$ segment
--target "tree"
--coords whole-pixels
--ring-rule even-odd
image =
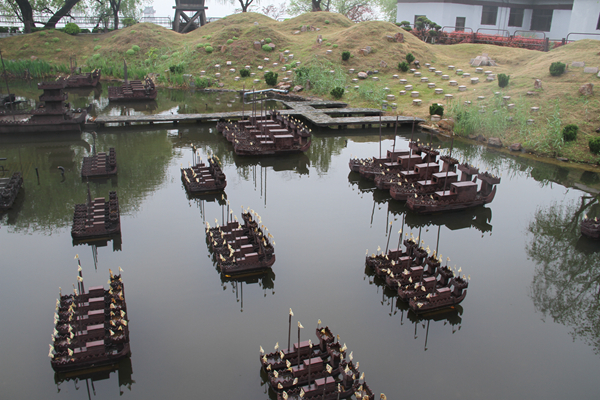
[[[397,0],[376,0],[374,3],[378,6],[383,14],[386,21],[395,23],[397,19],[397,8],[398,10]]]
[[[274,19],[277,20],[281,18],[286,14],[287,4],[284,2],[279,5],[279,8],[275,5],[269,5],[265,7],[262,7],[261,12],[261,13]]]
[[[306,12],[323,11],[336,12],[344,15],[355,22],[360,22],[375,19],[376,16],[374,11],[369,2],[362,0],[327,0],[327,3],[322,3],[322,0],[315,2],[315,0],[291,0],[287,11],[291,15],[298,15]]]
[[[239,3],[241,7],[241,11],[244,12],[248,12],[249,7],[251,6],[254,1],[255,0],[237,0]],[[236,3],[236,0],[218,0],[219,2],[223,4],[227,3],[234,4]],[[256,0],[256,4],[257,3],[261,2],[258,0]]]

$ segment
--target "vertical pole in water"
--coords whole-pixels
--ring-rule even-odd
[[[242,96],[242,122],[244,119],[244,109],[245,95],[244,97],[245,91],[245,84],[243,85]]]
[[[300,366],[300,330],[301,324],[299,320],[298,323],[298,340],[297,344],[298,350],[298,366]]]
[[[430,321],[429,319],[427,323],[426,334],[426,338],[424,347],[424,351],[428,350],[427,349],[428,334]]]
[[[239,311],[243,312],[243,281],[240,282],[241,302],[241,310]]]
[[[264,203],[266,207],[267,197],[267,166],[265,169],[265,190]]]
[[[450,165],[449,164],[446,172],[446,176],[444,186],[444,192],[446,191],[447,181],[448,174]],[[450,159],[452,155],[453,145],[454,135],[452,135],[451,147],[450,150],[449,157]],[[450,163],[450,160],[449,161]]]
[[[391,237],[392,231],[393,221],[391,221],[389,225],[389,231],[388,238],[386,246],[386,253],[388,252],[389,242]]]
[[[417,333],[418,321],[419,320],[415,321],[415,326],[414,339],[417,339],[418,338]]]
[[[411,138],[411,144],[414,140],[414,133],[415,121],[415,117],[413,117],[412,127]],[[412,146],[411,148],[409,144],[410,155],[412,156]]]
[[[37,167],[35,167],[36,174],[38,183],[39,186],[40,183],[39,176],[39,172]]]
[[[404,223],[404,219],[406,214],[404,214],[403,217],[402,223],[402,227],[400,231],[399,232],[399,238],[398,245],[397,249],[399,250],[400,248],[402,236],[402,234]]]
[[[261,189],[260,194],[262,198],[263,192],[263,167],[261,164],[260,174],[261,172]]]
[[[291,321],[293,314],[292,310],[290,307],[289,316],[289,322],[288,339],[288,347],[287,345],[288,352],[290,351],[290,347],[291,333]]]
[[[439,240],[440,234],[441,225],[439,226],[438,227],[438,233],[436,247],[436,255],[438,255]]]
[[[381,160],[381,143],[382,139],[381,126],[381,112],[379,115],[379,157]]]
[[[398,114],[396,117],[395,128],[395,132],[393,146],[393,152],[395,152],[395,148],[397,132],[398,122]]]

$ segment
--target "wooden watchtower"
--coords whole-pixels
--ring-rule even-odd
[[[175,9],[175,15],[173,25],[173,30],[180,33],[185,33],[193,30],[196,26],[202,26],[207,24],[205,10],[208,8],[204,6],[205,0],[176,0],[176,6],[172,7]],[[186,13],[189,12],[195,12],[190,18]]]

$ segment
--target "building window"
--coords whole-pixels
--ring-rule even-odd
[[[496,21],[497,17],[498,7],[494,6],[483,6],[482,9],[482,13],[481,24],[484,25],[496,25]]]
[[[523,8],[510,8],[510,12],[508,26],[515,27],[521,27],[523,26],[523,22],[524,10]]]
[[[464,31],[466,19],[466,17],[456,17],[455,27],[455,31]]]
[[[551,29],[552,18],[553,10],[551,9],[534,9],[532,14],[531,25],[530,29],[540,31],[550,31]]]
[[[414,18],[414,22],[412,23],[416,25],[417,21],[418,18],[421,17],[426,17],[426,15],[415,15]]]

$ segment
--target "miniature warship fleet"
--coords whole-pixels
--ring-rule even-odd
[[[236,216],[233,220],[228,220],[226,225],[220,226],[215,218],[216,226],[212,227],[206,221],[206,237],[209,248],[215,258],[219,271],[226,277],[262,273],[267,271],[275,262],[274,245],[273,237],[262,224],[261,217],[252,210],[248,210],[242,213],[243,224],[238,223]]]
[[[359,372],[359,362],[354,363],[351,351],[346,362],[347,347],[339,342],[339,334],[336,339],[328,327],[320,327],[320,321],[316,329],[317,341],[314,345],[311,340],[297,342],[290,346],[290,341],[288,337],[288,348],[280,350],[277,342],[273,352],[266,355],[261,345],[260,350],[261,368],[266,375],[270,387],[277,395],[278,400],[298,399],[297,400],[325,399],[329,400],[344,399],[354,395],[357,399],[370,400],[374,399],[373,392],[365,381],[364,375]],[[290,332],[293,313],[290,308]],[[299,335],[303,326],[298,322]]]
[[[365,179],[374,180],[378,189],[389,190],[391,195],[395,200],[406,201],[409,208],[414,212],[424,214],[465,209],[489,203],[494,199],[496,191],[496,185],[500,183],[500,178],[487,172],[482,173],[475,167],[467,163],[461,164],[449,155],[438,158],[439,152],[426,145],[419,144],[411,141],[409,145],[409,151],[388,151],[386,158],[351,159],[349,163],[350,170],[358,173]],[[482,182],[478,190],[477,178]],[[457,167],[461,173],[460,178],[456,171]]]
[[[376,275],[385,280],[387,286],[392,290],[397,292],[400,299],[408,303],[410,309],[417,314],[424,313],[455,306],[464,300],[467,292],[468,280],[466,276],[460,276],[461,268],[456,273],[446,265],[442,266],[442,255],[438,256],[435,250],[431,256],[429,246],[424,250],[421,246],[423,242],[419,243],[419,236],[415,239],[411,233],[409,238],[404,240],[406,251],[399,249],[391,249],[384,254],[379,247],[377,254],[366,255],[366,265],[374,271]]]
[[[105,365],[114,364],[130,354],[128,318],[123,283],[121,277],[122,271],[119,266],[120,273],[114,276],[110,270],[109,290],[105,290],[102,286],[92,287],[86,292],[84,287],[81,266],[79,266],[78,283],[78,289],[74,289],[74,294],[63,295],[59,288],[60,297],[56,302],[56,311],[54,315],[54,330],[50,347],[49,355],[53,369],[58,372],[64,372],[85,369]]]
[[[278,111],[272,110],[265,117],[255,116],[235,122],[218,121],[217,126],[217,131],[233,144],[234,152],[238,155],[273,155],[307,151],[311,143],[311,131],[301,122],[288,116],[283,116]]]

